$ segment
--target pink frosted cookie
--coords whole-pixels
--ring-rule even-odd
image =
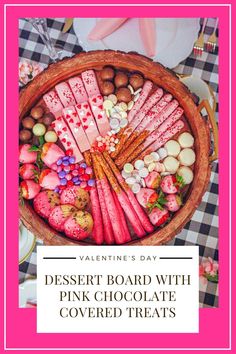
[[[67,106],[75,105],[76,104],[75,99],[71,90],[69,86],[66,82],[63,82],[55,86],[56,91],[64,107],[69,107]]]
[[[90,97],[94,95],[99,95],[100,93],[98,86],[95,72],[92,70],[87,70],[81,74],[84,85],[88,95]]]
[[[77,162],[83,161],[83,157],[71,133],[64,120],[60,115],[52,124],[52,126],[56,132],[62,144],[66,151],[70,149],[71,150],[72,150]]]
[[[108,119],[104,110],[103,109],[103,97],[99,94],[100,95],[95,95],[90,97],[89,100],[90,105],[94,116],[96,120],[97,126],[100,133],[100,135],[105,136],[110,129],[110,127]]]
[[[53,209],[56,206],[60,205],[60,199],[59,194],[54,192],[50,190],[46,190],[41,192],[34,198],[33,204],[34,202],[34,208],[35,210],[41,217],[48,218],[50,214]]]
[[[87,237],[91,234],[93,227],[93,219],[91,215],[88,212],[84,211],[78,211],[74,213],[66,220],[66,221],[64,225],[64,230],[66,235],[72,239],[81,240]]]
[[[81,152],[83,152],[90,149],[90,145],[88,139],[82,126],[82,124],[74,106],[73,106],[68,107],[63,109],[63,114],[66,121],[78,145]]]
[[[80,120],[82,124],[84,130],[91,145],[93,144],[97,136],[98,138],[99,134],[99,133],[91,110],[88,102],[83,102],[85,103],[77,104],[76,106],[76,110],[78,114]]]
[[[63,106],[56,91],[52,90],[51,91],[44,95],[43,97],[44,101],[51,113],[53,113],[53,114],[59,111],[63,108]]]
[[[68,218],[77,210],[74,206],[70,205],[60,205],[55,207],[54,207],[51,212],[48,219],[49,224],[56,230],[61,232],[64,231],[64,225]]]
[[[78,77],[74,77],[68,80],[69,84],[75,98],[77,103],[81,103],[87,101],[88,99],[87,93],[83,84],[83,82],[81,78],[77,76]]]

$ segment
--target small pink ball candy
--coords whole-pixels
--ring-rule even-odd
[[[22,163],[35,163],[37,159],[37,152],[35,151],[29,151],[29,150],[32,146],[29,144],[22,144],[24,145],[20,145],[19,152],[19,162]]]

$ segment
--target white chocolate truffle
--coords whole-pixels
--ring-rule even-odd
[[[180,145],[177,141],[173,140],[169,140],[164,146],[167,151],[167,154],[170,156],[177,157],[179,154],[181,149]]]
[[[179,166],[179,161],[175,158],[172,156],[168,156],[164,159],[163,163],[165,167],[166,172],[174,173],[178,170]]]
[[[179,155],[178,158],[181,164],[181,165],[186,166],[192,166],[190,165],[194,164],[196,157],[195,153],[192,149],[188,148],[186,148],[182,150]]]
[[[183,178],[185,184],[190,184],[193,180],[194,175],[193,172],[190,168],[185,166],[182,166],[178,169],[177,174]]]
[[[187,132],[184,132],[178,137],[178,141],[182,148],[189,148],[193,146],[194,142],[194,138],[191,134]]]

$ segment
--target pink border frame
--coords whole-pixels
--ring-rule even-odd
[[[2,294],[5,294],[6,314],[6,323],[3,342],[5,350],[29,350],[40,349],[49,350],[55,348],[59,350],[87,349],[92,350],[111,350],[117,348],[124,349],[162,350],[174,348],[184,350],[198,349],[203,350],[231,350],[230,297],[231,288],[229,282],[231,272],[230,267],[230,241],[229,237],[230,231],[229,217],[230,213],[230,204],[228,198],[230,190],[229,177],[230,167],[229,163],[230,155],[229,149],[230,135],[230,79],[230,52],[229,48],[231,7],[229,3],[217,6],[215,3],[201,6],[192,4],[171,6],[165,5],[156,7],[149,6],[116,6],[115,16],[120,17],[166,17],[203,17],[220,17],[220,49],[221,53],[220,62],[220,135],[220,154],[221,158],[220,170],[225,172],[220,174],[220,226],[220,306],[216,309],[200,309],[200,334],[56,334],[36,334],[36,312],[32,309],[18,309],[18,249],[11,246],[17,244],[18,230],[18,213],[17,209],[18,193],[17,169],[18,163],[18,124],[12,124],[10,117],[18,117],[18,18],[38,16],[45,17],[75,17],[76,12],[78,17],[105,17],[114,16],[114,7],[89,5],[77,7],[45,6],[17,6],[18,0],[13,5],[5,6],[6,32],[6,65],[5,70],[7,79],[6,86],[6,143],[7,158],[6,165],[6,213],[7,237],[4,252],[6,257],[5,280],[6,289],[1,291],[1,303],[3,304]]]

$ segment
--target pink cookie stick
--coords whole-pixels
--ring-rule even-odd
[[[104,195],[105,201],[109,216],[112,226],[115,240],[116,244],[122,244],[126,242],[126,238],[123,232],[123,227],[121,221],[121,219],[116,207],[111,190],[106,177],[105,176],[101,179],[101,183]]]
[[[130,234],[126,221],[123,210],[120,204],[116,194],[114,190],[112,190],[112,192],[115,204],[117,211],[117,212],[120,216],[123,232],[125,238],[125,242],[129,242],[131,239]]]
[[[99,133],[91,110],[88,102],[83,102],[85,103],[77,104],[76,107],[75,107],[81,123],[82,123],[83,128],[89,141],[89,142],[91,146],[99,135]]]
[[[69,84],[75,98],[77,103],[81,103],[87,101],[88,99],[87,93],[83,84],[83,82],[81,78],[77,76],[78,77],[74,77],[68,80]]]
[[[94,116],[96,121],[97,125],[100,135],[105,136],[110,129],[110,125],[108,119],[106,115],[106,113],[103,109],[103,98],[100,94],[98,95],[92,96],[89,98],[89,102]]]
[[[140,132],[141,132],[150,124],[152,120],[156,118],[156,116],[160,114],[165,107],[171,102],[173,96],[170,94],[166,94],[161,99],[147,114],[140,124],[137,127],[135,131]]]
[[[161,136],[158,140],[159,141],[154,142],[150,147],[151,147],[154,152],[162,146],[175,135],[181,131],[184,127],[184,122],[181,120],[179,120]]]
[[[43,98],[46,105],[50,111],[50,112],[54,114],[62,110],[63,108],[63,106],[60,100],[58,95],[57,95],[56,91],[52,90],[51,91],[44,95]]]
[[[104,240],[104,236],[103,223],[101,210],[99,200],[97,188],[96,186],[90,190],[90,194],[91,206],[92,213],[94,224],[93,230],[92,234],[95,242],[97,243],[95,244],[102,244]]]
[[[63,82],[55,86],[55,88],[60,99],[64,107],[66,107],[71,106],[76,104],[75,99],[71,90],[69,86],[66,82]]]
[[[169,129],[176,121],[180,119],[183,114],[183,109],[179,107],[160,125],[160,126],[147,137],[143,145],[143,149],[144,149],[148,146],[155,141],[159,139],[159,137]]]
[[[66,151],[70,149],[74,150],[73,151],[73,155],[76,157],[76,162],[79,162],[83,160],[83,157],[71,133],[64,120],[61,116],[58,116],[54,122],[53,120],[52,126],[56,132],[58,136],[58,137]]]
[[[90,149],[90,145],[87,137],[82,126],[82,124],[76,110],[74,106],[69,106],[71,107],[64,108],[63,111],[64,118],[68,125],[78,145],[81,152],[83,152]]]
[[[90,97],[94,95],[99,95],[100,93],[98,86],[95,72],[92,70],[87,70],[81,74],[84,85],[88,95]]]
[[[147,98],[153,86],[153,84],[151,81],[147,81],[145,82],[139,97],[137,101],[135,103],[132,109],[129,111],[128,116],[128,121],[131,122],[135,116],[139,111],[143,105]]]
[[[100,180],[97,180],[96,182],[99,200],[101,208],[101,212],[103,221],[104,229],[104,239],[107,244],[114,244],[114,236],[112,227],[111,223],[107,209],[104,195]]]

